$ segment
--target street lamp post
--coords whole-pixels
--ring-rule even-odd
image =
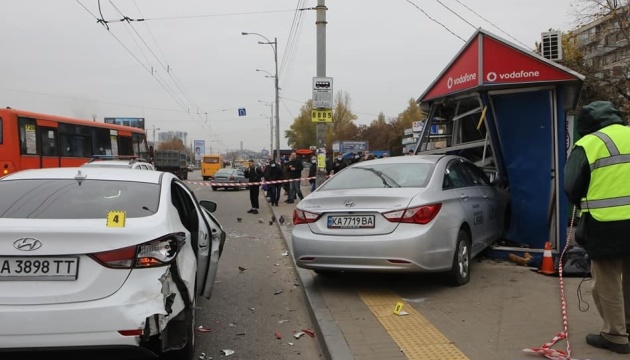
[[[266,102],[266,101],[259,100],[257,101],[265,104],[265,105],[270,107],[271,111],[271,115],[269,119],[270,121],[270,154],[273,158],[273,103]],[[276,160],[279,161],[279,160],[280,159]]]
[[[266,40],[266,42],[259,41],[259,44],[266,44],[271,45],[274,53],[275,71],[274,82],[275,80],[275,106],[276,108],[275,117],[276,153],[276,160],[279,161],[280,157],[280,138],[279,115],[279,86],[278,63],[278,59],[277,38],[274,38],[273,42],[266,37],[258,33],[242,32],[241,35],[255,35],[260,37]]]

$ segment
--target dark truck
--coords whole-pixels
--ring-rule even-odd
[[[185,151],[171,150],[164,150],[160,151],[154,151],[153,160],[153,165],[157,171],[170,172],[177,176],[183,180],[187,180],[189,170],[187,163],[187,155]]]

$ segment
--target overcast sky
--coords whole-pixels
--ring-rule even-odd
[[[187,131],[189,144],[194,139],[205,139],[208,153],[243,148],[257,151],[270,148],[270,109],[263,102],[274,102],[274,81],[267,77],[275,72],[272,46],[257,44],[264,39],[253,35],[242,37],[241,32],[258,32],[271,40],[278,37],[281,148],[288,148],[283,135],[298,114],[301,106],[312,96],[312,79],[316,74],[316,53],[315,10],[295,12],[296,8],[315,7],[317,0],[100,0],[102,18],[116,21],[124,16],[134,19],[145,18],[145,22],[109,22],[109,31],[93,17],[101,17],[97,0],[22,0],[4,1],[0,17],[0,42],[3,50],[0,59],[0,105],[44,113],[103,121],[103,117],[145,117],[149,141],[153,137],[152,129]],[[511,41],[531,46],[550,28],[569,30],[575,22],[569,6],[577,0],[349,0],[329,1],[327,5],[327,75],[334,78],[334,91],[344,90],[351,96],[351,110],[358,115],[357,124],[367,124],[381,112],[392,118],[405,109],[409,99],[419,97],[465,43],[459,37],[467,40],[479,26]],[[247,116],[239,118],[237,108],[246,108]],[[450,30],[431,20],[413,4]]]

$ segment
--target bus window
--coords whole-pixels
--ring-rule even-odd
[[[147,149],[145,141],[145,137],[144,134],[134,133],[133,132],[132,137],[134,145],[135,155],[141,156],[139,157],[147,160],[148,156]]]
[[[111,147],[110,142],[110,130],[103,128],[92,128],[93,137],[92,135],[93,143],[94,147],[93,152],[94,155],[112,155]]]
[[[119,145],[118,149],[119,155],[134,155],[133,150],[132,138],[131,137],[123,136],[118,136]]]
[[[35,119],[25,118],[20,117],[18,122],[19,126],[20,142],[21,155],[37,155],[37,136],[36,134],[37,128]]]
[[[3,144],[3,121],[1,117],[0,120],[0,145]]]
[[[56,138],[56,129],[52,128],[39,127],[42,153],[43,156],[57,156],[59,155]]]
[[[92,157],[92,141],[90,127],[71,124],[65,124],[59,123],[59,132],[61,151],[61,155],[65,157]]]

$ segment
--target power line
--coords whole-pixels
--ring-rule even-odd
[[[458,3],[484,21],[500,31],[501,32],[517,42],[523,46],[527,48],[531,48],[531,46],[528,46],[511,35],[478,13],[463,3],[459,0],[454,0]]]
[[[476,26],[471,23],[461,16],[456,12],[439,0],[434,0],[437,2],[442,6],[459,18],[475,29],[477,28]]]
[[[433,18],[427,13],[422,9],[410,0],[404,0],[416,8],[420,11],[428,18],[432,21],[438,24],[448,31],[450,33],[458,38],[464,42],[467,41],[455,33],[447,27],[444,24]]]
[[[299,45],[299,40],[301,32],[303,25],[303,16],[302,7],[306,0],[302,0],[298,4],[296,10],[297,20],[295,15],[294,17],[296,24],[294,30],[293,36],[289,38],[287,48],[286,63],[284,56],[281,69],[281,73],[283,73],[283,82],[282,86],[287,83],[292,71]]]
[[[139,22],[148,21],[169,20],[173,20],[188,19],[197,18],[220,17],[232,16],[249,15],[255,15],[288,12],[294,11],[294,8],[289,10],[279,10],[257,11],[248,12],[230,13],[209,14],[177,16],[167,17],[141,18],[134,19],[132,18],[125,18],[109,20],[102,20],[106,23],[120,22],[127,21],[134,21]]]

